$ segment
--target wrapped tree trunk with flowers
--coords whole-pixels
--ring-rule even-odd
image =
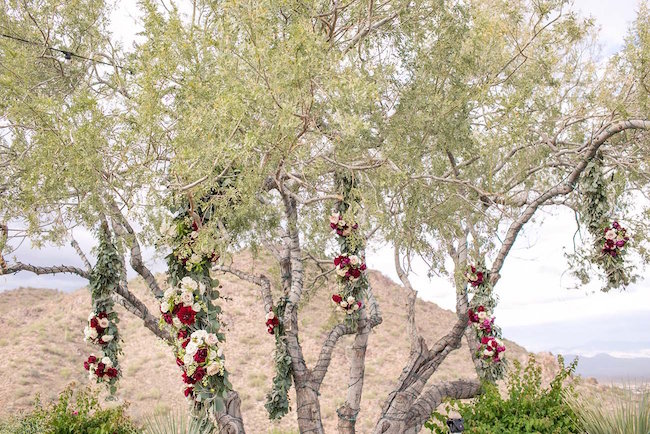
[[[591,23],[577,18],[567,1],[505,3],[495,0],[448,2],[425,0],[278,2],[194,1],[189,10],[152,0],[137,3],[141,13],[138,45],[124,49],[109,33],[110,9],[103,1],[6,2],[0,9],[2,28],[0,179],[0,274],[27,272],[39,274],[71,273],[91,281],[93,308],[86,334],[104,353],[84,358],[89,373],[113,386],[119,377],[119,336],[113,302],[142,320],[142,325],[171,346],[191,412],[206,425],[227,433],[245,432],[239,397],[229,382],[216,274],[229,273],[260,289],[259,329],[275,339],[275,374],[265,406],[272,419],[286,416],[292,407],[301,433],[324,433],[320,393],[341,336],[354,335],[346,388],[340,387],[336,420],[339,433],[353,433],[364,414],[361,404],[370,331],[383,320],[366,271],[366,246],[373,240],[393,247],[396,272],[409,293],[405,302],[411,354],[384,403],[373,433],[417,433],[433,410],[446,398],[470,398],[502,374],[505,349],[493,314],[501,270],[522,232],[541,211],[565,206],[576,212],[591,235],[573,262],[580,278],[603,274],[606,289],[624,287],[634,279],[628,263],[647,261],[647,205],[633,206],[636,195],[650,195],[645,163],[649,147],[647,8],[642,7],[624,48],[597,75],[598,65],[588,49],[594,39]],[[424,257],[432,272],[449,275],[456,298],[456,322],[443,337],[431,343],[415,319],[416,292],[409,279],[410,259]],[[300,309],[313,296],[331,300],[338,320],[327,333],[313,367],[306,364],[300,337]],[[9,257],[25,237],[35,246],[72,244],[83,265],[37,266]],[[433,383],[431,376],[465,337],[478,375]],[[261,248],[273,256],[280,272],[273,276],[237,269],[227,259],[236,251]],[[161,287],[143,257],[145,247],[156,247],[167,255],[168,288]],[[102,226],[95,269],[72,236],[79,229],[93,230]],[[154,313],[128,289],[127,266],[136,271],[160,304]],[[334,292],[317,290],[324,278],[336,285]],[[291,387],[296,391],[296,403],[288,402]]]

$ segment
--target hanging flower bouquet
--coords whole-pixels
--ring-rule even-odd
[[[271,391],[267,394],[265,406],[270,419],[280,419],[289,412],[290,408],[288,393],[292,383],[292,360],[288,353],[284,331],[284,327],[280,319],[284,316],[286,304],[288,299],[283,296],[267,314],[266,319],[267,331],[275,337],[275,350],[273,355],[274,359],[276,373],[273,379]]]
[[[352,314],[357,311],[362,307],[362,302],[357,300],[352,296],[348,296],[345,300],[341,294],[334,294],[332,297],[332,301],[336,307],[336,310],[340,312],[344,312],[348,315]]]
[[[501,360],[501,355],[506,349],[502,341],[494,335],[501,333],[494,325],[494,318],[484,306],[478,306],[476,310],[469,309],[468,314],[470,324],[472,324],[477,333],[477,337],[481,345],[477,352],[482,359],[490,362],[499,363]]]
[[[91,354],[84,363],[84,369],[89,371],[89,379],[98,383],[106,383],[112,396],[116,391],[116,384],[121,374],[118,357],[121,352],[119,333],[117,325],[119,321],[118,315],[114,310],[114,303],[111,295],[119,284],[120,276],[118,271],[121,264],[115,247],[110,240],[107,227],[102,226],[97,262],[91,273],[90,282],[90,289],[93,309],[88,318],[88,323],[84,330],[85,341],[95,344],[101,348],[101,353],[97,356]]]
[[[608,255],[613,258],[616,258],[624,253],[625,247],[630,238],[627,235],[627,231],[615,220],[611,225],[605,228],[603,232],[604,243],[602,249],[602,253]]]

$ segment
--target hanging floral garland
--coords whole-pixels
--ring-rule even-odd
[[[99,233],[98,260],[90,275],[90,289],[93,308],[88,318],[88,324],[84,330],[85,340],[98,346],[101,350],[97,355],[91,354],[84,363],[84,367],[89,373],[90,380],[106,384],[112,396],[116,391],[116,384],[121,374],[118,357],[122,353],[117,325],[119,321],[118,315],[114,310],[112,295],[119,284],[120,274],[120,261],[116,248],[111,242],[107,227],[103,225]]]
[[[481,378],[492,381],[502,378],[505,370],[505,365],[504,355],[506,348],[501,338],[501,329],[495,325],[495,317],[491,314],[496,304],[489,281],[487,270],[471,265],[465,276],[469,286],[469,292],[473,295],[468,312],[468,321],[475,332],[479,346],[476,351],[476,355],[481,362]]]
[[[343,198],[338,202],[337,210],[330,215],[329,224],[332,234],[336,236],[339,246],[340,252],[333,260],[339,288],[338,292],[332,295],[331,299],[337,311],[346,313],[346,320],[354,323],[358,318],[358,312],[363,306],[362,300],[365,294],[368,284],[364,254],[365,240],[358,230],[359,226],[354,217],[358,211],[360,199],[356,190],[354,178],[349,175],[339,175],[337,179]]]
[[[221,344],[225,339],[225,335],[221,332],[220,307],[213,302],[219,298],[218,282],[210,277],[211,263],[218,259],[216,241],[217,237],[204,226],[208,219],[201,220],[201,216],[186,206],[170,221],[163,222],[161,226],[161,242],[170,247],[172,251],[167,257],[169,286],[160,301],[161,327],[167,327],[175,338],[172,346],[177,363],[181,370],[184,384],[184,394],[191,404],[197,418],[207,423],[208,418],[216,412],[224,409],[224,399],[232,388],[225,367],[225,361]]]
[[[292,383],[292,369],[291,358],[288,352],[284,332],[284,327],[280,319],[283,318],[286,305],[288,299],[284,296],[267,315],[267,331],[275,336],[275,350],[274,354],[275,368],[275,373],[271,391],[267,394],[265,406],[270,419],[279,419],[286,415],[290,409],[288,393]]]
[[[589,259],[596,264],[605,272],[607,283],[603,290],[607,291],[612,288],[626,287],[631,281],[630,270],[625,261],[626,248],[630,238],[626,229],[622,227],[618,221],[612,221],[608,215],[611,209],[608,202],[606,181],[603,175],[603,159],[602,154],[598,154],[587,165],[581,187],[583,195],[582,207],[580,215],[582,221],[586,226],[594,240],[594,247]],[[577,274],[584,282],[588,281],[588,275],[584,271]]]

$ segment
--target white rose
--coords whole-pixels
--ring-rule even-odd
[[[605,237],[608,240],[613,240],[616,238],[617,234],[615,230],[614,229],[610,229],[606,232]]]
[[[330,224],[338,224],[340,217],[340,213],[336,212],[329,217]]]
[[[356,265],[359,264],[360,261],[358,256],[356,255],[351,255],[350,257],[349,255],[350,262],[352,265]]]
[[[113,340],[114,338],[114,336],[112,335],[104,335],[101,337],[101,341],[104,342],[109,342]]]
[[[216,335],[216,334],[211,333],[207,335],[205,339],[206,344],[213,346],[218,344],[218,339]]]
[[[176,288],[172,287],[168,288],[164,291],[164,298],[166,299],[170,299],[175,293],[176,292]]]
[[[193,231],[190,235],[190,236],[192,239],[196,239],[199,235],[198,231]]]
[[[486,319],[488,315],[487,312],[483,311],[482,312],[478,312],[478,314],[477,315],[480,320],[482,320]]]
[[[202,259],[201,256],[196,253],[193,253],[190,258],[189,261],[191,263],[196,264],[200,263]]]
[[[172,322],[175,327],[178,328],[182,327],[182,323],[179,318],[175,316],[174,318],[173,316]]]
[[[352,307],[353,311],[357,311],[359,308],[359,307],[358,303],[354,303],[354,305]]]
[[[347,302],[350,306],[353,302],[354,304],[355,298],[353,296],[349,296],[347,299]]]
[[[90,322],[95,316],[94,312],[91,312],[88,317],[88,321]]]
[[[167,313],[169,310],[169,302],[167,299],[163,299],[161,305],[161,312],[163,313]]]
[[[183,361],[184,365],[188,366],[189,365],[193,362],[193,354],[190,354],[186,353],[183,358]],[[188,346],[189,348],[189,343]]]
[[[488,349],[486,349],[483,351],[483,355],[487,357],[489,357],[493,356],[493,351]]]
[[[342,308],[346,308],[348,307],[348,303],[346,301],[342,301],[341,300],[340,305]]]
[[[193,356],[198,350],[198,345],[195,343],[191,341],[192,342],[189,342],[185,349],[187,355],[191,355]]]
[[[207,331],[201,329],[194,332],[190,335],[191,339],[199,344],[203,342],[208,336],[208,335]]]
[[[275,315],[273,311],[269,311],[266,315],[266,319],[269,320],[274,318],[275,316]]]
[[[206,287],[203,283],[199,282],[198,285],[198,289],[200,293],[201,294],[203,295],[205,293]]]
[[[180,301],[186,306],[191,306],[194,302],[194,297],[192,292],[184,291],[181,295],[180,297]]]
[[[221,369],[220,364],[216,362],[211,362],[207,367],[206,372],[208,376],[212,376],[217,374],[219,373]]]
[[[198,288],[198,283],[188,276],[185,276],[181,281],[181,287],[193,290]]]
[[[88,339],[96,339],[98,335],[97,331],[95,328],[91,327],[86,327],[84,330],[84,334],[87,340]]]
[[[220,348],[217,351],[217,355],[220,359],[223,355],[223,350],[224,349]]]
[[[337,275],[341,276],[342,277],[346,275],[347,271],[346,269],[341,268],[341,265],[340,265],[336,267],[336,271]]]
[[[103,328],[107,328],[109,324],[109,322],[108,318],[102,318],[98,320],[98,322],[99,326]]]
[[[201,311],[201,305],[199,303],[195,303],[191,306],[193,311],[197,312]]]
[[[113,365],[112,360],[108,357],[103,357],[101,360],[102,363],[107,367],[112,367]]]

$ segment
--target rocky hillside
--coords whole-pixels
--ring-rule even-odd
[[[0,293],[0,417],[30,407],[37,393],[44,400],[54,399],[68,383],[88,384],[82,365],[84,357],[94,349],[83,342],[83,329],[90,307],[90,298],[86,288],[67,294],[49,289],[19,289]],[[222,303],[227,330],[226,358],[232,381],[242,398],[242,409],[248,430],[256,433],[295,431],[295,419],[291,414],[278,423],[268,421],[263,404],[273,376],[272,356],[273,338],[266,333],[259,294],[256,287],[224,275],[222,294],[228,298]],[[124,355],[122,361],[123,377],[119,385],[118,399],[130,403],[130,413],[137,419],[147,414],[185,408],[179,371],[169,349],[140,324],[140,320],[120,309]],[[368,432],[377,418],[382,403],[398,376],[408,356],[408,341],[405,328],[404,289],[379,273],[372,271],[370,279],[383,314],[383,322],[370,336],[362,407],[358,424],[361,432]],[[335,320],[329,300],[331,292],[325,287],[311,294],[301,314],[301,339],[309,367],[313,366],[322,342]],[[352,337],[340,341],[322,389],[322,411],[327,431],[333,431],[336,423],[336,408],[343,402],[347,380],[347,353]],[[453,313],[430,303],[418,300],[416,315],[420,331],[432,341],[441,336],[449,329],[455,317]],[[432,379],[442,380],[473,376],[474,372],[467,348],[463,347],[448,358]],[[149,297],[142,281],[136,278],[130,285],[131,290],[146,299],[152,311],[156,311],[153,298]],[[263,268],[260,260],[255,261],[248,257],[238,257],[235,266],[253,271]],[[509,358],[525,359],[526,355],[524,348],[507,341]],[[548,354],[540,358],[552,370],[553,358]]]

